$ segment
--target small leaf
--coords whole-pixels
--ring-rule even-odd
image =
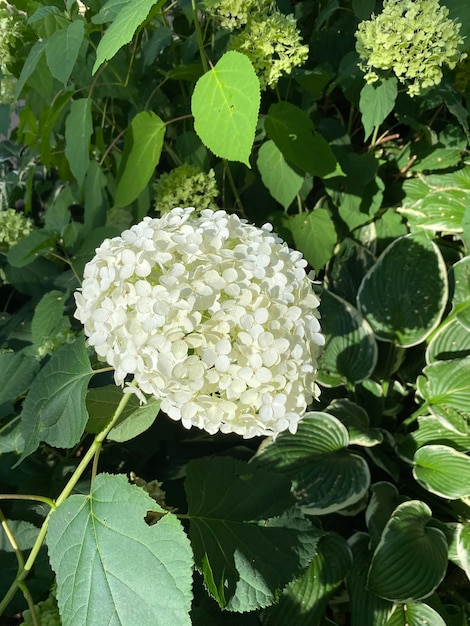
[[[7,256],[8,261],[14,268],[22,268],[35,260],[42,255],[46,255],[55,248],[56,241],[58,237],[57,233],[45,230],[34,230],[28,235],[21,239],[14,245],[10,249]]]
[[[71,448],[78,442],[83,433],[88,416],[85,404],[86,389],[93,372],[88,358],[84,339],[81,337],[74,342],[65,345],[56,351],[39,373],[33,383],[24,403],[21,416],[22,432],[25,442],[25,447],[20,461],[36,450],[42,440],[52,446],[62,448]]]
[[[309,213],[297,215],[290,220],[290,225],[296,246],[312,266],[316,273],[320,271],[332,256],[334,247],[337,240],[337,236],[334,223],[327,209],[322,208],[318,208]]]
[[[66,86],[76,62],[85,35],[84,24],[82,20],[78,19],[70,23],[68,27],[57,31],[47,40],[46,53],[46,60],[53,77],[61,82]]]
[[[446,623],[438,613],[429,606],[423,603],[407,603],[404,605],[399,605],[395,607],[393,612],[385,626],[421,626],[425,625],[434,626],[447,626]]]
[[[0,387],[0,405],[6,402],[14,401],[21,395],[25,394],[39,369],[39,364],[36,358],[31,357],[21,352],[2,352],[0,355],[0,370],[2,373],[2,384]]]
[[[470,330],[470,256],[466,256],[453,265],[450,274],[450,278],[453,289],[452,300],[452,312],[456,314],[458,320],[467,330]]]
[[[144,111],[137,114],[132,121],[125,137],[124,151],[119,173],[115,200],[116,206],[123,207],[127,206],[133,202],[145,188],[152,176],[160,158],[166,127],[162,120],[152,111]]]
[[[45,53],[47,42],[45,41],[37,41],[30,50],[29,54],[24,63],[17,84],[16,82],[15,95],[16,99],[18,99],[27,81],[33,74],[39,62]]]
[[[418,501],[409,501],[397,506],[383,532],[380,542],[375,550],[369,572],[367,586],[369,590],[384,598],[397,602],[410,602],[430,596],[443,579],[447,569],[448,551],[446,537],[442,531],[428,525],[431,518],[431,511],[425,503]]]
[[[125,476],[101,474],[94,479],[90,495],[72,495],[52,513],[46,538],[51,564],[56,574],[58,602],[63,626],[102,624],[126,626],[190,626],[189,610],[191,605],[192,561],[191,547],[181,524],[174,515],[165,511],[141,489],[129,484]],[[149,510],[165,514],[156,524],[149,526],[144,519]]]
[[[37,348],[41,347],[43,341],[49,338],[51,334],[57,327],[63,318],[64,306],[68,295],[58,290],[54,290],[44,295],[36,307],[31,325],[31,331],[33,342]]]
[[[273,141],[269,140],[263,144],[259,150],[257,162],[257,166],[260,172],[263,183],[269,191],[272,197],[276,200],[286,209],[288,208],[300,190],[303,184],[304,178],[295,172],[286,162],[282,154]]]
[[[427,490],[447,499],[459,499],[470,495],[470,458],[465,454],[445,445],[426,445],[418,449],[414,457],[415,466],[413,472],[415,479]]]
[[[249,58],[240,52],[230,51],[225,53],[214,67],[199,78],[194,89],[191,102],[191,109],[194,116],[194,128],[203,143],[218,157],[241,162],[250,167],[249,159],[254,140],[260,103],[260,89],[259,82]]]
[[[66,141],[65,150],[65,154],[71,170],[80,187],[82,186],[88,169],[90,160],[89,155],[90,139],[93,132],[92,113],[92,100],[89,98],[83,98],[72,101],[70,112],[66,119],[65,126],[65,137]]]
[[[365,140],[367,140],[376,126],[380,126],[393,109],[397,95],[397,80],[394,76],[371,84],[367,83],[363,86],[360,96],[359,108],[362,116],[362,121],[365,133]]]

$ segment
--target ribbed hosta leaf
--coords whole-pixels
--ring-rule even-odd
[[[470,495],[470,457],[448,446],[440,445],[427,445],[418,449],[414,457],[415,465],[413,473],[417,481],[429,491],[448,499],[459,499]]]
[[[406,502],[398,506],[393,513],[382,534],[381,539],[374,553],[368,577],[367,588],[383,598],[398,602],[409,602],[425,598],[433,592],[444,578],[447,566],[448,550],[446,538],[442,531],[428,525],[431,518],[431,511],[425,503],[416,500]]]
[[[426,353],[426,362],[429,364],[435,361],[439,361],[463,358],[470,355],[470,332],[468,328],[461,323],[457,317],[444,326],[434,335],[427,348]]]
[[[449,559],[463,569],[470,580],[470,523],[463,524],[459,523],[452,525],[454,530],[449,548]]]
[[[467,256],[456,263],[452,268],[450,275],[453,289],[452,300],[452,312],[457,314],[457,318],[461,324],[465,326],[467,330],[470,330],[470,256]]]
[[[464,434],[458,432],[444,425],[439,418],[432,416],[422,416],[418,418],[418,429],[408,434],[406,438],[400,442],[398,450],[401,456],[413,463],[415,452],[423,446],[430,444],[438,444],[448,446],[456,450],[464,452],[470,449],[470,433]]]
[[[447,626],[445,622],[437,612],[429,606],[423,603],[406,603],[408,604],[396,606],[390,618],[386,623],[385,626],[421,626],[425,625],[434,626]]]
[[[305,511],[311,514],[322,515],[348,507],[360,501],[366,492],[370,482],[370,473],[366,461],[360,456],[348,450],[349,439],[346,427],[335,417],[323,412],[312,412],[307,414],[300,423],[296,435],[283,433],[255,459],[254,463],[264,468],[274,469],[284,474],[294,482],[296,498]]]
[[[338,418],[348,429],[349,437],[349,444],[370,447],[377,445],[383,441],[383,435],[379,428],[370,427],[369,418],[365,410],[360,406],[345,398],[341,398],[335,400],[328,405],[327,412]]]
[[[436,245],[423,232],[399,238],[389,245],[363,279],[358,294],[358,307],[372,327],[377,337],[382,340],[395,342],[404,347],[409,347],[420,343],[436,328],[446,305],[448,290],[445,264]]]
[[[322,297],[322,330],[326,337],[326,345],[320,361],[320,365],[318,377],[320,382],[325,385],[337,386],[345,382],[356,383],[368,378],[375,368],[377,357],[377,347],[375,338],[371,328],[354,307],[341,298],[325,290]]]

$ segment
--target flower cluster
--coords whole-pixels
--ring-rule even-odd
[[[33,624],[39,624],[39,626],[61,626],[61,620],[54,592],[51,592],[47,599],[36,604],[35,607],[36,620],[34,620],[31,611],[28,609],[23,612],[23,626],[33,626]]]
[[[361,68],[366,72],[365,79],[370,83],[377,81],[380,77],[380,71],[393,71],[399,80],[407,86],[407,91],[410,96],[418,95],[424,89],[439,84],[442,78],[442,66],[447,65],[452,69],[463,56],[459,51],[459,47],[464,43],[459,33],[460,25],[454,20],[448,19],[448,8],[440,5],[438,0],[384,0],[383,11],[378,15],[373,15],[371,20],[361,22],[356,33],[356,48],[361,58]]]
[[[14,85],[15,79],[10,73],[10,68],[15,59],[15,54],[14,49],[18,40],[21,40],[25,23],[25,17],[13,6],[3,6],[0,10],[0,102],[12,103],[14,99]]]
[[[248,56],[260,81],[261,88],[265,89],[269,86],[274,86],[282,75],[291,73],[292,69],[305,63],[308,57],[309,49],[307,45],[303,45],[297,26],[295,18],[291,15],[285,15],[277,11],[267,15],[260,14],[255,18],[249,20],[246,26],[242,31],[231,38],[230,47]]]
[[[262,13],[269,9],[272,4],[272,0],[220,0],[208,7],[209,14],[220,22],[221,26],[226,29],[231,31],[243,27],[254,14]]]
[[[124,385],[130,374],[134,378],[125,391],[136,392],[143,402],[146,394],[162,399],[161,407],[173,420],[181,420],[184,427],[198,426],[211,434],[233,432],[248,438],[261,435],[275,435],[287,429],[294,433],[307,407],[319,392],[315,383],[316,363],[324,339],[320,332],[317,309],[319,302],[312,289],[312,280],[305,272],[306,261],[273,233],[269,224],[259,228],[223,211],[204,210],[197,214],[193,208],[176,208],[158,219],[146,218],[117,237],[105,240],[85,268],[83,285],[75,295],[77,307],[76,317],[83,323],[88,340],[99,356],[114,368],[115,384]]]
[[[198,168],[187,163],[185,163],[180,166],[167,173],[162,174],[155,183],[156,199],[156,208],[160,215],[167,213],[176,206],[185,206],[191,203],[195,203],[200,210],[207,209],[217,210],[216,200],[219,194],[214,172],[211,168],[208,173],[203,172]]]
[[[6,251],[19,240],[29,234],[34,228],[33,222],[22,214],[13,209],[9,208],[4,210],[0,210],[0,251]]]

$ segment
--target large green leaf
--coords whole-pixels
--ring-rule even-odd
[[[453,265],[451,269],[450,276],[453,291],[452,296],[452,311],[457,317],[460,323],[470,332],[470,256],[466,256]]]
[[[372,327],[377,337],[382,340],[395,342],[404,347],[413,346],[423,341],[438,325],[446,304],[448,291],[445,263],[436,245],[424,233],[419,233],[399,238],[389,245],[363,279],[358,294],[358,307]]]
[[[316,272],[320,271],[331,257],[337,240],[337,236],[334,223],[327,209],[322,208],[318,208],[306,214],[302,214],[292,217],[290,221],[290,226],[296,247],[300,250]]]
[[[2,384],[0,387],[0,405],[6,402],[16,400],[19,396],[24,394],[33,380],[39,368],[39,364],[36,358],[29,356],[22,352],[4,352],[0,353],[0,370],[2,373]]]
[[[90,366],[84,339],[80,337],[75,342],[68,344],[57,350],[36,377],[25,400],[21,416],[22,429],[25,445],[21,460],[36,450],[41,441],[60,448],[70,448],[78,442],[84,430],[88,416],[85,404],[86,389],[93,372]]]
[[[124,207],[132,203],[140,194],[149,182],[160,159],[166,127],[162,120],[152,111],[144,111],[137,114],[133,119],[125,137],[124,151],[119,173],[115,200],[116,206]]]
[[[216,156],[230,160],[239,161],[250,167],[249,159],[254,140],[260,103],[260,85],[251,62],[246,55],[235,51],[230,51],[225,53],[213,68],[198,79],[191,100],[191,109],[194,116],[194,129],[206,147],[210,149]]]
[[[367,582],[368,589],[383,598],[398,602],[409,602],[425,598],[433,592],[444,578],[447,566],[448,550],[446,538],[443,532],[429,525],[431,518],[431,510],[424,502],[412,500],[399,505],[393,513],[383,532],[380,542],[374,552]]]
[[[259,150],[257,162],[257,166],[260,172],[263,183],[269,191],[272,197],[276,200],[286,209],[288,208],[300,190],[305,179],[301,176],[287,164],[281,152],[273,141],[269,140],[263,144]]]
[[[432,339],[429,343],[426,352],[426,363],[429,364],[438,361],[458,359],[470,356],[470,334],[469,329],[460,322],[458,318],[454,318],[448,323],[444,325],[433,335]]]
[[[336,386],[345,383],[357,383],[369,377],[375,368],[377,357],[377,345],[372,329],[355,308],[344,300],[330,292],[325,290],[322,296],[322,330],[326,339],[325,347],[320,359],[318,379],[321,384]]]
[[[470,409],[470,356],[465,358],[431,363],[423,369],[424,376],[418,377],[417,388],[419,395],[424,399],[430,410],[444,425],[463,434],[469,433]]]
[[[98,624],[113,626],[190,626],[189,610],[191,605],[192,563],[191,547],[181,524],[174,515],[164,510],[141,489],[129,484],[125,476],[100,474],[95,478],[90,495],[73,495],[54,511],[50,520],[46,541],[52,567],[56,573],[58,602],[63,626],[94,626]],[[164,514],[156,524],[149,526],[144,519],[149,510]]]
[[[81,98],[72,102],[70,112],[66,119],[65,128],[65,137],[66,141],[65,150],[65,154],[71,170],[80,187],[82,186],[88,169],[90,160],[89,156],[90,142],[91,136],[93,132],[92,113],[92,102],[91,98]]]
[[[319,134],[314,131],[313,124],[306,112],[289,102],[280,102],[270,106],[265,122],[265,128],[269,137],[278,147],[287,162],[307,173],[324,178],[333,175],[337,175],[342,173],[335,157],[327,141]]]
[[[68,27],[57,31],[47,40],[46,53],[46,60],[53,77],[62,82],[64,86],[67,84],[78,57],[79,52],[85,35],[84,23],[81,19],[77,19],[69,24]]]
[[[369,417],[364,408],[346,398],[339,398],[332,401],[327,407],[326,412],[339,419],[348,430],[350,445],[357,445],[367,447],[371,447],[381,443],[383,439],[383,435],[380,429],[371,427],[369,423]]]
[[[362,121],[365,133],[365,140],[367,140],[372,133],[374,127],[381,125],[393,109],[397,95],[397,79],[393,76],[371,84],[367,83],[363,86],[360,96],[359,107],[362,117]]]
[[[397,605],[389,619],[384,626],[421,626],[425,625],[434,626],[447,626],[446,623],[440,615],[431,607],[423,603],[407,603],[403,605]]]
[[[459,499],[470,495],[470,457],[465,454],[445,445],[425,445],[418,449],[414,457],[415,466],[413,470],[413,474],[417,481],[429,491],[447,499]]]
[[[96,57],[92,72],[94,74],[103,62],[112,58],[118,51],[118,50],[131,41],[137,29],[146,19],[152,8],[155,12],[164,4],[165,0],[131,0],[121,6],[112,23],[106,31],[97,48]]]
[[[292,507],[295,502],[290,490],[290,481],[274,472],[264,472],[253,466],[227,457],[191,461],[187,467],[187,477],[185,485],[188,501],[188,513],[190,521],[190,533],[197,567],[202,571],[206,587],[222,607],[239,612],[254,610],[272,604],[278,592],[288,583],[302,573],[315,553],[318,539],[322,533],[313,527]]]
[[[405,439],[401,441],[398,448],[400,455],[410,462],[413,462],[416,451],[423,446],[430,444],[437,444],[447,446],[463,452],[470,450],[470,432],[466,434],[460,433],[454,429],[447,426],[438,418],[434,416],[422,416],[418,418],[418,428],[407,435]]]
[[[332,532],[323,535],[319,540],[317,552],[305,573],[299,578],[288,585],[280,597],[279,602],[262,613],[261,622],[266,626],[298,626],[302,624],[317,624],[324,615],[329,598],[342,583],[351,566],[351,552],[345,540],[338,534]]]
[[[348,450],[349,439],[347,429],[338,419],[327,413],[319,412],[309,412],[302,420],[295,435],[283,433],[256,458],[254,463],[264,468],[281,472],[294,482],[295,494],[299,505],[309,514],[322,515],[341,510],[359,502],[367,491],[370,481],[370,473],[366,461],[360,456]]]

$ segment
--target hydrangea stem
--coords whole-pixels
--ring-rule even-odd
[[[204,46],[201,28],[200,26],[196,4],[196,0],[191,0],[195,30],[196,34],[201,61],[204,72],[206,72],[210,69],[206,58],[204,50]]]

